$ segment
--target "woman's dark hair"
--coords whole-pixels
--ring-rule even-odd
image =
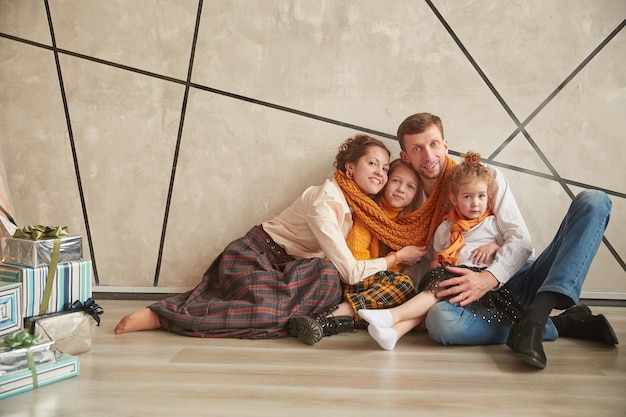
[[[349,138],[340,145],[336,157],[334,164],[333,164],[335,168],[345,173],[346,169],[345,167],[346,163],[357,163],[359,159],[365,155],[371,146],[377,146],[385,150],[390,157],[390,152],[383,142],[379,140],[363,134],[358,134]]]

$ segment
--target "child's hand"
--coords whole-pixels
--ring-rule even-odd
[[[485,244],[473,250],[471,254],[470,259],[474,264],[478,266],[491,263],[492,259],[500,248],[500,246],[496,244]]]

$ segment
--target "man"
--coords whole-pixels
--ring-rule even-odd
[[[611,201],[605,193],[593,190],[582,191],[573,201],[554,239],[537,258],[526,261],[526,256],[532,250],[530,236],[505,176],[495,169],[498,190],[493,209],[499,227],[507,238],[500,249],[493,264],[486,271],[474,272],[468,269],[449,267],[450,271],[459,275],[438,284],[446,289],[438,293],[439,297],[452,296],[448,302],[440,302],[430,309],[425,322],[431,338],[443,344],[493,344],[506,343],[525,364],[544,369],[547,364],[541,340],[554,340],[559,336],[599,341],[609,345],[616,345],[619,341],[604,315],[593,315],[586,305],[577,305],[584,280],[599,246],[610,215]],[[397,135],[401,148],[401,158],[410,163],[418,171],[423,184],[425,202],[439,180],[445,181],[445,168],[448,157],[448,143],[444,136],[441,118],[428,113],[419,113],[406,118],[399,127]],[[510,291],[518,296],[525,307],[523,315],[518,322],[512,325],[487,321],[475,316],[462,307],[480,298],[489,291],[506,284],[510,285]],[[566,309],[560,316],[548,317],[552,309]]]

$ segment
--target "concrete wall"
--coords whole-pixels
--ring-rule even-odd
[[[614,202],[611,222],[583,292],[588,297],[626,299],[626,210],[625,132],[626,128],[626,2],[619,0],[479,1],[459,0],[408,1],[352,0],[212,0],[129,1],[115,0],[0,0],[0,145],[17,220],[21,224],[67,225],[72,233],[85,236],[85,257],[93,259],[96,285],[115,291],[168,291],[191,287],[222,248],[254,225],[277,214],[302,191],[332,174],[332,163],[338,144],[356,132],[367,132],[384,140],[397,157],[400,148],[393,137],[399,123],[413,112],[428,111],[442,116],[453,155],[472,149],[501,166],[509,178],[538,250],[548,245],[574,194],[587,187],[605,190]]]

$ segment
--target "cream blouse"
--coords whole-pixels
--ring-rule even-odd
[[[344,282],[353,285],[376,273],[387,269],[387,262],[383,257],[371,260],[356,260],[347,245],[346,239],[353,224],[351,211],[340,187],[335,179],[328,179],[321,185],[307,188],[301,196],[290,206],[273,219],[262,223],[263,229],[293,257],[300,258],[326,257],[333,263],[338,270]]]

